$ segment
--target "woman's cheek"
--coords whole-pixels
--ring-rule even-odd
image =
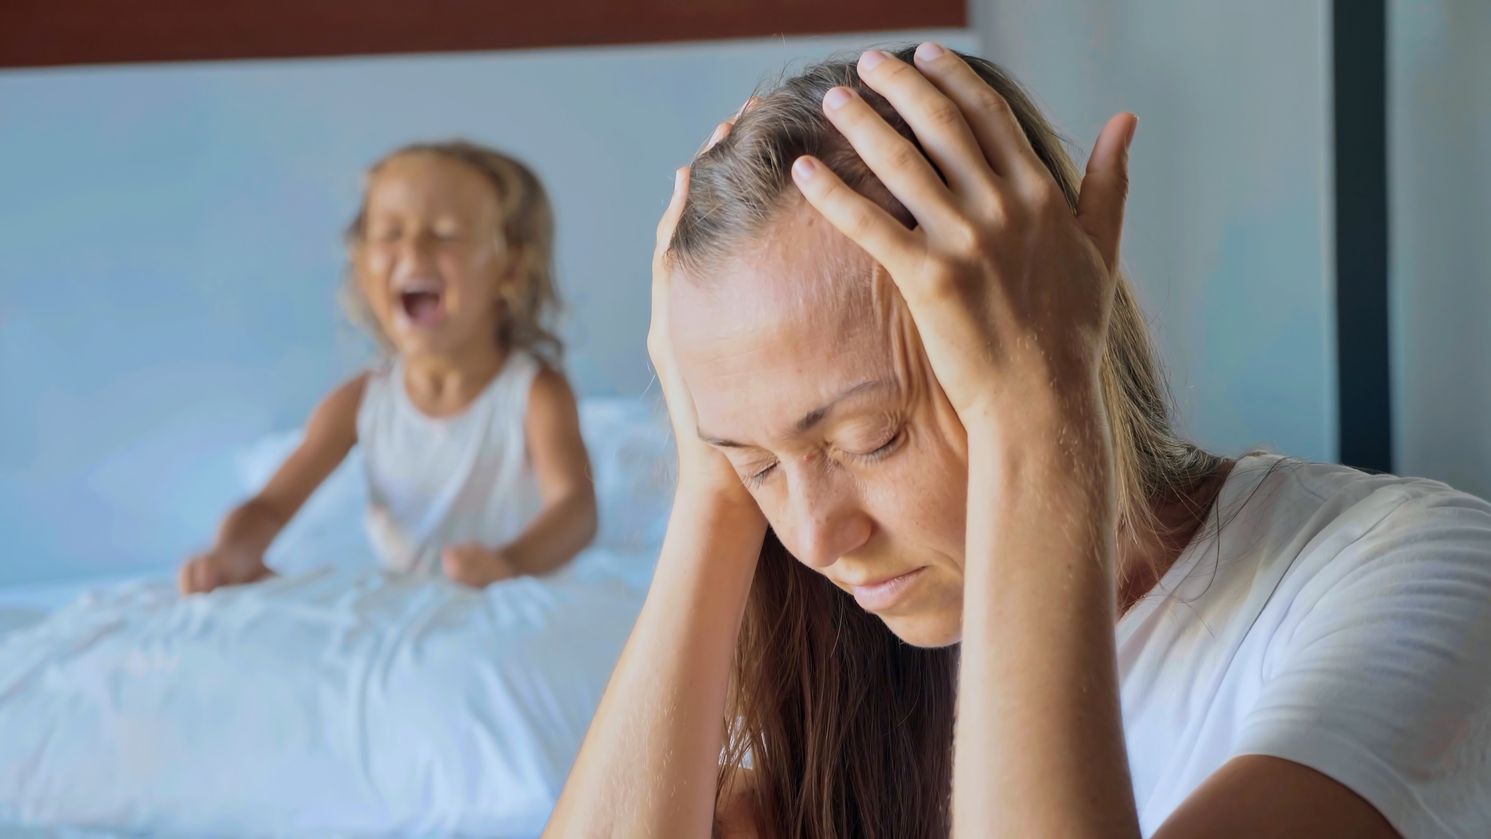
[[[876,482],[876,506],[882,510],[887,522],[894,522],[909,533],[921,534],[919,538],[935,540],[940,551],[960,548],[963,542],[962,526],[966,516],[966,464],[960,459],[952,441],[944,440],[938,435],[924,434],[918,439],[910,441],[900,457],[889,459],[884,465],[894,467],[883,470],[883,474]]]

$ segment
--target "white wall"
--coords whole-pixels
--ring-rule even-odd
[[[1389,5],[1389,127],[1392,348],[1396,470],[1431,477],[1491,498],[1491,48],[1491,4],[1477,0],[1393,0]]]
[[[651,379],[645,361],[648,268],[653,228],[668,195],[673,171],[759,83],[794,62],[877,41],[938,37],[965,50],[976,43],[968,32],[906,33],[665,46],[361,59],[243,62],[0,72],[0,418],[0,584],[174,564],[190,549],[207,541],[226,506],[242,492],[234,473],[235,454],[261,434],[298,425],[318,398],[363,360],[364,347],[336,311],[341,229],[355,208],[363,166],[409,140],[463,135],[509,149],[531,162],[551,189],[559,217],[559,279],[574,311],[567,326],[572,376],[586,394],[640,393]]]
[[[1185,430],[1222,453],[1238,453],[1258,444],[1315,460],[1336,458],[1331,203],[1329,5],[1321,0],[1259,0],[1227,3],[1186,0],[974,0],[975,21],[989,58],[1007,67],[1027,86],[1084,154],[1109,116],[1130,109],[1142,118],[1133,150],[1125,258],[1168,363]]]

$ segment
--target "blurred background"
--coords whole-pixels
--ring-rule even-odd
[[[216,6],[169,0],[51,3],[11,0],[0,44],[0,586],[167,569],[210,539],[222,513],[245,493],[244,464],[264,438],[298,426],[321,395],[369,360],[371,348],[339,310],[343,228],[356,209],[364,166],[410,140],[466,137],[524,157],[544,179],[556,204],[569,374],[584,396],[640,395],[652,380],[644,349],[651,231],[669,193],[672,172],[752,90],[790,68],[837,51],[931,39],[1002,62],[1029,87],[1082,158],[1105,119],[1120,109],[1140,114],[1124,257],[1166,357],[1185,432],[1228,455],[1257,448],[1440,479],[1491,496],[1491,285],[1491,52],[1491,4],[1474,0],[1257,0],[941,0],[903,3],[567,0],[524,8],[452,0],[377,8],[318,0]]]

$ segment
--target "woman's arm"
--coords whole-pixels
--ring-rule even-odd
[[[807,199],[889,271],[911,310],[936,376],[968,433],[970,463],[964,613],[953,798],[955,836],[1019,835],[1109,836],[1139,833],[1122,728],[1114,635],[1115,496],[1111,445],[1097,378],[1112,304],[1127,182],[1127,150],[1137,123],[1131,115],[1115,116],[1097,139],[1074,213],[1003,99],[953,53],[923,44],[914,68],[883,54],[866,53],[860,75],[905,117],[937,171],[857,97],[831,96],[824,109],[875,173],[920,223],[910,231],[810,158],[794,167],[794,177]],[[1331,778],[1290,761],[1246,755],[1215,772],[1160,829],[1163,836],[1392,835],[1389,825],[1365,800]]]
[[[687,193],[688,169],[680,169],[676,176],[673,198],[658,227],[653,264],[652,319],[647,345],[665,398],[677,446],[679,478],[668,529],[651,588],[544,835],[548,837],[708,837],[712,830],[727,688],[743,612],[766,529],[765,520],[724,457],[700,441],[692,401],[673,360],[668,299],[671,277],[666,250]],[[716,128],[715,140],[729,131],[728,124]]]
[[[963,630],[954,772],[955,836],[988,836],[990,824],[1011,836],[1109,836],[1138,834],[1119,703],[1114,628],[1114,509],[1111,459],[1098,408],[1048,406],[1031,399],[1009,415],[1019,420],[969,430],[970,460]]]
[[[694,495],[686,486],[680,485],[653,583],[641,613],[622,654],[544,836],[555,837],[709,837],[712,828],[726,694],[737,637],[765,526],[758,515]]]
[[[337,388],[315,409],[307,424],[302,442],[257,495],[232,510],[221,525],[213,549],[190,559],[180,570],[178,584],[183,593],[207,592],[218,586],[253,582],[270,574],[262,559],[269,546],[320,484],[337,468],[356,442],[356,419],[367,377],[361,374]]]
[[[969,474],[963,629],[954,764],[954,835],[1110,836],[1138,834],[1120,715],[1116,672],[1114,582],[1115,497],[1112,458],[1098,377],[1113,294],[1132,116],[1115,117],[1098,140],[1075,214],[1003,99],[958,56],[925,44],[915,68],[879,51],[864,54],[859,75],[908,121],[927,157],[850,90],[836,89],[825,98],[825,113],[919,224],[909,230],[812,158],[799,159],[792,172],[805,197],[835,226],[866,249],[892,275],[912,315],[937,379],[969,435]]]

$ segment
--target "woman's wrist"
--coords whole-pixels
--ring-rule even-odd
[[[1046,388],[1023,390],[1018,397],[993,402],[972,416],[960,418],[967,433],[971,469],[976,463],[1021,473],[1049,468],[1073,468],[1106,464],[1111,446],[1110,432],[1101,398],[1095,388],[1073,388],[1063,391]]]
[[[764,534],[765,526],[764,518],[750,496],[741,488],[720,487],[717,483],[680,479],[675,493],[670,526],[682,520],[705,526],[722,536],[741,536],[749,538]]]

